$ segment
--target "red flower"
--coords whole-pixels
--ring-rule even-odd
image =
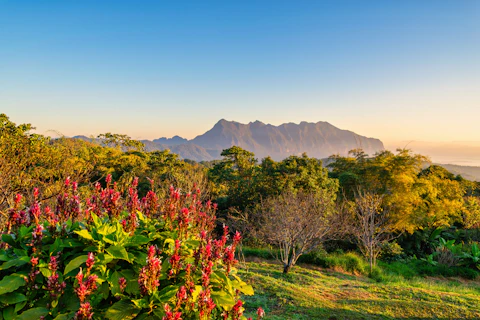
[[[75,290],[75,292],[79,298],[80,302],[84,302],[88,296],[92,294],[97,288],[96,281],[98,277],[95,275],[89,275],[86,280],[87,281],[83,281],[84,276],[83,275],[82,269],[80,267],[80,270],[76,277],[76,278],[78,282],[78,286]]]
[[[158,279],[160,275],[161,267],[161,260],[155,256],[156,250],[154,246],[150,246],[148,253],[147,261],[147,265],[141,269],[139,276],[138,283],[139,283],[140,291],[142,295],[146,295],[155,291],[160,284]]]
[[[89,251],[88,256],[86,263],[87,269],[89,273],[94,264],[95,260],[94,254],[91,251],[90,253]]]
[[[265,316],[265,312],[260,306],[257,310],[258,319],[260,319],[264,317]]]
[[[123,293],[125,289],[127,286],[127,282],[125,278],[124,277],[120,277],[118,283],[119,281],[120,291]]]
[[[75,320],[88,320],[92,319],[93,315],[93,311],[91,306],[89,302],[85,302],[87,303],[81,303],[80,308],[75,315]]]

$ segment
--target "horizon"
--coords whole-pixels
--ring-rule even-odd
[[[57,132],[66,136],[89,135],[110,132],[126,134],[135,139],[153,139],[177,135],[189,139],[206,132],[222,117],[242,123],[258,120],[274,125],[307,121],[324,121],[344,130],[379,139],[387,146],[401,147],[401,142],[426,141],[433,145],[451,143],[464,147],[467,161],[480,140],[477,123],[480,112],[480,1],[405,1],[400,3],[341,1],[336,2],[310,1],[275,1],[227,3],[221,1],[160,3],[149,1],[95,2],[21,1],[0,0],[0,38],[5,45],[0,52],[0,104],[4,113],[17,123],[31,123],[39,133]],[[480,165],[480,150],[473,155]]]
[[[380,139],[384,146],[385,150],[394,152],[398,149],[408,149],[415,153],[421,154],[429,157],[433,163],[458,165],[465,166],[480,167],[480,141],[443,141],[437,142],[413,140],[407,141],[391,141],[386,143]],[[212,127],[223,120],[229,122],[239,123],[245,125],[252,124],[256,122],[260,122],[266,125],[270,125],[277,126],[285,124],[294,124],[298,125],[303,122],[311,124],[315,124],[321,122],[337,127],[328,121],[318,121],[316,122],[302,121],[298,123],[290,122],[277,125],[263,122],[259,120],[250,121],[247,123],[242,123],[234,120],[230,120],[222,118],[216,122]],[[61,136],[72,138],[81,136],[94,139],[101,133],[107,132],[99,132],[95,134],[80,134],[69,136],[63,135],[51,129],[56,135],[48,135],[49,131],[44,133],[36,132],[41,134],[55,138]],[[137,140],[147,140],[152,141],[156,139],[170,139],[178,137],[189,141],[205,133],[206,131],[196,135],[192,138],[183,137],[179,135],[154,137],[149,139],[145,138],[137,138],[131,137]],[[351,130],[336,127],[342,130],[351,131]],[[366,138],[378,139],[375,137],[368,137]],[[124,134],[121,131],[116,133]],[[452,149],[456,152],[451,153]],[[463,147],[464,150],[458,149]]]

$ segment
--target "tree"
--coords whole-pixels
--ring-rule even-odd
[[[106,146],[117,148],[121,148],[125,150],[132,150],[143,151],[145,147],[144,143],[140,141],[132,139],[127,135],[123,134],[104,133],[97,136],[97,138],[101,140],[104,144]]]
[[[209,171],[209,177],[217,186],[215,191],[220,208],[225,210],[233,207],[242,211],[248,206],[259,201],[260,197],[256,189],[258,185],[259,175],[259,168],[253,153],[236,146],[223,150],[221,154],[223,158],[220,162],[216,163]]]
[[[421,202],[420,193],[421,184],[418,184],[418,175],[421,170],[424,163],[428,162],[428,158],[417,154],[412,154],[411,150],[403,149],[398,149],[396,154],[389,151],[383,151],[376,154],[372,157],[368,157],[362,150],[352,150],[349,157],[331,156],[329,166],[331,170],[330,176],[339,180],[343,193],[348,200],[354,201],[358,188],[362,188],[371,192],[382,195],[383,206],[390,208],[393,221],[397,230],[403,231],[407,231],[411,233],[419,227],[415,218],[417,214],[416,209]]]
[[[255,220],[259,222],[256,233],[262,240],[269,244],[279,248],[279,256],[276,258],[283,263],[283,272],[288,273],[291,268],[295,265],[300,256],[309,252],[316,248],[323,241],[324,241],[333,228],[332,222],[334,217],[335,199],[334,193],[329,190],[321,190],[316,193],[308,193],[301,191],[295,192],[287,190],[278,196],[268,198],[261,203],[256,213]]]
[[[453,174],[444,168],[436,165],[432,165],[420,172],[418,176],[419,194],[421,201],[416,209],[416,213],[414,216],[415,222],[419,228],[428,229],[432,229],[440,227],[447,227],[461,221],[461,215],[464,203],[463,197],[464,193],[462,186]]]
[[[41,197],[40,201],[44,203],[54,199],[62,190],[64,181],[68,177],[77,181],[81,185],[88,183],[92,175],[97,162],[97,155],[94,144],[82,141],[64,138],[54,139],[30,132],[34,129],[30,124],[15,125],[5,114],[0,114],[0,212],[5,218],[5,209],[13,205],[11,201],[17,193],[31,195],[35,185],[40,191]],[[4,218],[0,218],[0,227]]]
[[[462,212],[462,223],[465,228],[469,229],[476,228],[480,228],[480,197],[469,196],[464,199],[465,203]]]
[[[351,233],[356,241],[359,248],[363,255],[369,259],[370,267],[370,272],[376,264],[376,260],[380,253],[383,244],[393,239],[395,230],[390,209],[382,208],[383,196],[371,192],[365,191],[360,189],[356,194],[355,203],[355,209],[351,226]]]

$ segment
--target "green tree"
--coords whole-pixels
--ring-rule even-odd
[[[420,155],[414,154],[409,150],[403,149],[399,149],[396,154],[389,151],[383,151],[376,154],[372,157],[368,157],[362,150],[353,150],[348,157],[333,156],[329,158],[331,171],[330,176],[339,180],[341,187],[342,195],[345,195],[348,200],[355,200],[355,192],[360,188],[369,192],[382,195],[382,206],[391,208],[391,213],[395,222],[396,230],[412,232],[418,227],[414,218],[416,213],[415,209],[421,202],[418,189],[422,186],[417,183],[419,173],[423,164],[429,159]]]
[[[221,151],[221,155],[223,159],[214,165],[209,171],[209,177],[217,186],[216,190],[216,195],[221,209],[227,209],[232,207],[243,210],[251,204],[259,201],[260,197],[256,189],[259,178],[259,167],[253,153],[236,146]]]
[[[457,222],[461,222],[461,215],[464,203],[463,196],[465,192],[460,183],[456,179],[454,175],[444,168],[436,165],[432,165],[422,171],[418,177],[418,184],[421,186],[419,194],[421,198],[421,203],[417,206],[415,214],[416,224],[421,228],[431,229],[441,227],[450,226]]]

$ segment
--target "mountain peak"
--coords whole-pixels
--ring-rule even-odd
[[[305,152],[310,156],[318,158],[324,158],[334,154],[347,155],[351,149],[363,148],[368,155],[385,149],[381,140],[364,137],[347,130],[340,129],[327,122],[320,121],[316,123],[303,121],[298,124],[292,123],[287,123],[277,126],[265,124],[258,120],[244,124],[238,122],[222,119],[216,123],[212,129],[190,141],[192,143],[207,149],[222,150],[236,145],[253,152],[259,159],[268,156],[279,160],[292,155],[300,155]]]

